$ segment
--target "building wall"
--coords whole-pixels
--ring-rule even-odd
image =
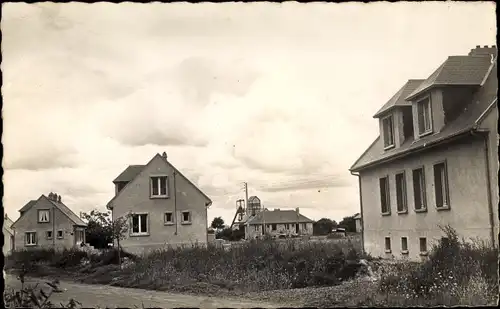
[[[492,205],[493,217],[495,228],[494,232],[495,244],[497,247],[499,243],[498,237],[499,233],[499,212],[498,208],[499,200],[498,173],[499,168],[498,159],[498,146],[499,136],[497,131],[498,125],[498,105],[496,104],[494,109],[492,109],[484,119],[481,128],[489,130],[488,141],[488,166],[489,170]]]
[[[490,225],[488,209],[488,203],[487,184],[485,172],[485,160],[483,143],[480,138],[475,139],[469,138],[460,143],[451,144],[390,163],[360,173],[361,180],[364,226],[364,236],[365,250],[374,256],[391,257],[403,257],[400,251],[401,245],[401,237],[407,237],[409,253],[407,256],[412,259],[419,259],[419,237],[426,237],[429,250],[433,240],[439,240],[443,234],[438,225],[450,224],[462,237],[479,237],[485,239],[490,239]],[[435,202],[433,164],[441,160],[446,160],[448,172],[450,203],[450,210],[436,210]],[[427,212],[415,213],[412,172],[412,168],[425,167],[425,182],[427,206]],[[406,179],[408,214],[398,214],[396,208],[395,174],[402,171],[406,171]],[[381,210],[379,178],[389,175],[391,215],[381,216]],[[391,237],[392,253],[385,253],[385,237]]]
[[[7,255],[12,251],[14,243],[12,240],[13,234],[7,228],[3,227],[4,240],[3,253],[5,257]]]
[[[134,180],[125,187],[113,203],[113,220],[130,212],[148,213],[149,236],[131,236],[129,232],[127,238],[120,242],[123,249],[133,253],[140,253],[155,249],[194,243],[207,244],[207,219],[206,198],[200,193],[181,176],[176,174],[175,180],[176,194],[174,194],[174,170],[157,155]],[[165,199],[150,199],[150,176],[168,175],[168,183],[169,197]],[[175,213],[174,224],[164,225],[164,213],[168,211]],[[181,224],[182,211],[191,211],[191,224]]]
[[[356,228],[356,232],[360,233],[362,229],[361,220],[362,219],[357,219],[355,220]]]
[[[266,223],[265,232],[271,236],[275,236],[281,234],[285,234],[289,236],[296,233],[296,223],[282,224],[276,224],[276,230],[272,231],[272,223]],[[256,225],[252,225],[246,226],[245,233],[247,239],[254,239],[257,237],[262,237],[262,224],[258,224]],[[300,235],[313,235],[313,223],[299,223],[299,231]]]
[[[63,213],[49,201],[41,197],[27,212],[22,215],[15,225],[15,248],[18,250],[33,248],[42,248],[53,247],[61,249],[73,247],[75,243],[74,240],[74,223]],[[25,232],[30,232],[34,230],[37,234],[37,246],[25,246]],[[38,210],[40,209],[49,209],[50,213],[50,222],[46,223],[38,223]],[[63,230],[63,238],[58,240],[57,236],[57,230]],[[46,235],[46,231],[52,231],[52,239],[47,239]]]

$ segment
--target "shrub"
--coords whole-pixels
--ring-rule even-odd
[[[49,288],[49,292],[45,292],[42,288],[38,288],[38,285],[32,286],[26,286],[25,283],[26,270],[20,273],[18,278],[21,282],[21,288],[18,292],[12,289],[4,291],[5,307],[8,308],[37,308],[41,309],[50,308],[55,308],[54,304],[51,303],[50,298],[54,292],[61,292],[57,281],[50,282],[46,282],[46,284]],[[76,308],[82,304],[72,298],[65,304],[61,304],[61,308],[69,308],[71,309]]]
[[[427,301],[426,305],[455,305],[459,304],[468,305],[487,304],[486,299],[490,300],[498,294],[498,250],[483,242],[476,241],[471,243],[459,239],[457,234],[450,226],[442,228],[446,235],[446,241],[441,241],[433,247],[427,260],[422,263],[403,262],[384,266],[381,271],[382,275],[379,290],[385,294],[402,295],[409,299],[423,299]]]

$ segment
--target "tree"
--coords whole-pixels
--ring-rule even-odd
[[[119,263],[119,267],[121,270],[121,251],[120,240],[123,240],[126,236],[127,230],[128,232],[130,214],[127,214],[112,221],[112,238],[117,241],[118,259]]]
[[[86,242],[92,246],[97,249],[101,249],[108,248],[108,244],[113,242],[113,236],[111,215],[109,211],[107,212],[102,212],[98,210],[93,210],[89,213],[82,213],[82,219],[87,220],[86,237]]]
[[[346,232],[356,232],[356,225],[355,221],[354,216],[346,216],[348,217],[344,217],[342,221],[339,222],[339,227],[345,228]]]
[[[217,230],[220,230],[224,228],[224,220],[220,217],[215,217],[212,222],[211,225],[211,227]]]
[[[322,218],[314,223],[313,226],[313,234],[316,235],[327,235],[331,232],[333,228],[337,226],[336,222],[330,219],[326,218]]]

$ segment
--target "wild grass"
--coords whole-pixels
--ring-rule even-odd
[[[461,305],[475,306],[496,304],[498,297],[499,290],[498,281],[498,249],[493,247],[489,244],[478,240],[468,241],[459,238],[456,232],[451,227],[444,227],[444,231],[448,240],[439,242],[432,250],[428,258],[422,263],[403,262],[385,266],[380,269],[381,279],[378,289],[379,294],[384,295],[385,302],[391,305],[422,305],[429,306],[444,305],[448,306]]]

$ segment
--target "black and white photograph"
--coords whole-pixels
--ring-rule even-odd
[[[4,308],[279,308],[497,306],[499,297],[499,160],[496,2],[488,1],[255,2],[95,2],[6,2],[1,5],[2,193]]]

